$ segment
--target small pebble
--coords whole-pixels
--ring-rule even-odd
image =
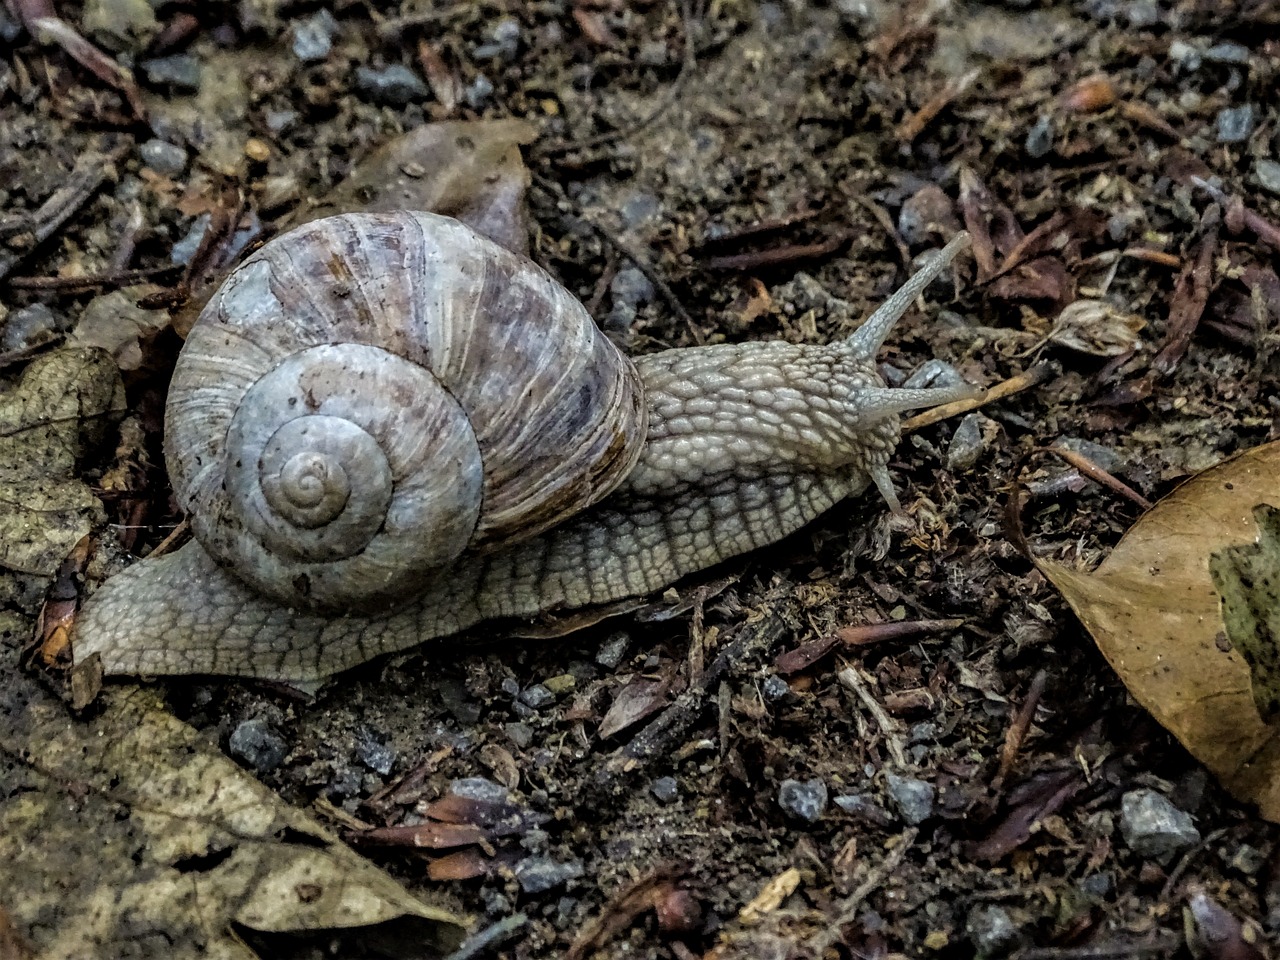
[[[22,31],[21,24],[10,14],[4,4],[0,4],[0,42],[11,44],[17,40]]]
[[[1048,154],[1053,149],[1054,135],[1052,118],[1048,115],[1041,115],[1028,132],[1024,144],[1024,148],[1027,154],[1034,159],[1038,159]]]
[[[288,750],[288,745],[282,736],[266,721],[260,718],[254,718],[241,722],[229,737],[229,753],[242,760],[259,773],[266,773],[276,768],[283,762]]]
[[[1081,880],[1079,885],[1081,890],[1090,895],[1099,898],[1104,898],[1110,895],[1114,889],[1114,881],[1111,874],[1106,872],[1098,872],[1090,875]]]
[[[984,415],[975,412],[965,415],[955,429],[947,449],[947,465],[949,470],[963,472],[975,466],[981,459],[988,448],[990,431],[984,429],[985,422],[990,422]]]
[[[904,241],[910,246],[916,246],[927,242],[937,235],[954,231],[959,225],[954,212],[952,201],[941,187],[935,184],[928,184],[918,190],[904,202],[898,216],[898,229]]]
[[[643,272],[634,267],[626,267],[618,271],[610,284],[611,310],[607,323],[610,328],[617,330],[627,330],[636,318],[638,306],[653,300],[655,292],[653,285]]]
[[[926,362],[918,367],[901,385],[905,388],[946,387],[966,385],[966,381],[956,368],[948,362],[936,358]]]
[[[1227,865],[1232,869],[1247,876],[1256,876],[1266,864],[1267,856],[1262,850],[1249,844],[1241,843],[1233,849],[1229,857],[1225,858]]]
[[[804,781],[786,779],[780,784],[778,795],[778,804],[787,814],[798,820],[810,823],[818,821],[825,810],[828,802],[828,792],[825,784],[821,779],[816,778]]]
[[[144,142],[139,149],[143,163],[157,173],[169,177],[177,176],[182,173],[186,166],[188,158],[187,151],[182,147],[159,139],[153,138]]]
[[[1248,48],[1238,43],[1226,41],[1212,45],[1203,52],[1203,59],[1214,63],[1240,65],[1246,66],[1250,64],[1252,54]]]
[[[580,861],[572,861],[561,863],[547,857],[528,857],[516,866],[514,872],[518,883],[522,891],[527,894],[533,894],[545,892],[583,875],[584,869]]]
[[[597,652],[594,659],[596,664],[604,668],[612,670],[617,668],[625,657],[630,644],[630,638],[627,633],[619,631],[608,637]]]
[[[85,32],[113,52],[143,50],[155,35],[159,26],[153,4],[145,0],[86,0],[80,18],[80,25]]]
[[[360,95],[373,102],[393,106],[403,106],[429,97],[429,89],[419,76],[409,68],[401,64],[394,64],[383,68],[377,69],[362,65],[357,67],[355,73],[355,88]]]
[[[143,61],[139,65],[146,79],[153,85],[167,87],[176,91],[195,92],[199,90],[201,82],[201,66],[199,61],[190,54],[183,53]]]
[[[506,676],[501,681],[500,688],[506,695],[514,697],[520,693],[520,687],[519,683],[514,677]]]
[[[1128,792],[1122,797],[1120,831],[1128,847],[1141,856],[1158,858],[1184,850],[1200,841],[1200,834],[1189,815],[1175,806],[1162,793],[1145,788]]]
[[[522,28],[519,20],[511,16],[506,16],[498,19],[486,33],[486,42],[476,47],[473,52],[475,59],[481,60],[496,59],[512,59],[518,54]]]
[[[296,23],[292,30],[292,49],[295,56],[304,63],[320,62],[326,59],[331,51],[333,39],[338,29],[338,23],[328,9],[323,8],[316,13]]]
[[[1255,110],[1252,104],[1245,104],[1238,107],[1226,108],[1218,112],[1216,122],[1216,132],[1217,140],[1222,143],[1238,143],[1247,140],[1255,128]]]
[[[2,333],[0,333],[0,347],[5,353],[26,349],[47,341],[58,332],[58,318],[46,304],[35,303],[14,311],[4,320]],[[0,319],[4,313],[0,310]]]
[[[174,244],[171,250],[170,257],[172,263],[182,265],[188,264],[197,250],[210,221],[210,216],[207,212],[198,216],[193,222],[186,235]]]
[[[451,781],[448,791],[452,795],[467,799],[496,803],[505,802],[509,795],[507,788],[485,777],[468,777]]]
[[[1198,48],[1181,40],[1174,40],[1168,47],[1168,57],[1175,62],[1186,71],[1191,72],[1198,70],[1202,63],[1202,53]]]
[[[504,731],[515,746],[522,749],[527,748],[533,740],[533,729],[527,724],[520,722],[511,722],[504,725]]]
[[[285,133],[293,127],[300,119],[299,111],[286,108],[284,109],[269,109],[264,111],[263,118],[267,130],[274,135],[280,135]]]
[[[771,674],[764,679],[762,686],[762,693],[765,699],[771,702],[777,702],[788,697],[791,692],[790,687],[786,680],[775,674]]]
[[[873,799],[864,794],[848,794],[835,797],[834,802],[841,810],[874,826],[883,827],[890,825],[893,821],[892,815]]]
[[[979,958],[993,958],[1006,956],[1019,947],[1022,939],[1017,926],[1009,913],[1004,907],[997,905],[988,905],[975,908],[966,920],[966,931]]]
[[[536,683],[529,686],[522,691],[519,700],[532,709],[540,709],[554,703],[556,698],[554,693],[545,685],[540,683]]]
[[[1270,192],[1280,194],[1280,162],[1269,159],[1261,159],[1256,162],[1255,169],[1255,174],[1261,186]]]
[[[494,92],[494,87],[491,81],[483,74],[478,74],[464,90],[463,96],[468,106],[475,110],[486,104]]]
[[[547,690],[557,697],[561,696],[574,690],[576,686],[576,678],[573,674],[565,673],[546,679],[543,684]]]
[[[669,804],[678,799],[679,795],[678,783],[674,777],[666,776],[651,781],[649,788],[652,795],[661,803]]]
[[[390,773],[394,765],[396,756],[395,751],[386,745],[373,731],[366,728],[361,730],[357,735],[355,746],[356,755],[365,766],[384,776]]]
[[[932,783],[909,777],[902,777],[892,773],[886,773],[886,788],[902,819],[909,825],[917,825],[928,819],[933,813],[936,796],[936,788]]]
[[[301,186],[297,178],[292,173],[265,177],[262,182],[260,192],[258,196],[260,210],[266,212],[272,211],[293,203],[298,200],[301,194]]]

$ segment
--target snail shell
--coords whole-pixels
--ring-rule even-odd
[[[196,539],[174,553],[136,564],[107,581],[85,604],[72,633],[76,660],[99,654],[105,673],[230,673],[305,682],[496,617],[526,617],[643,595],[795,531],[841,500],[874,485],[900,511],[887,470],[903,411],[959,399],[969,388],[890,389],[877,376],[875,354],[894,324],[967,242],[958,236],[848,337],[825,345],[758,342],[670,350],[629,361],[608,343],[575,299],[535,266],[444,217],[404,212],[344,215],[314,222],[270,242],[235,271],[192,329],[175,371],[166,419],[166,448],[174,489],[189,512]]]
[[[451,219],[423,213],[350,214],[318,220],[267,244],[236,270],[195,323],[175,369],[166,414],[166,457],[175,493],[192,518],[193,534],[213,558],[259,591],[289,606],[324,611],[383,609],[415,594],[465,551],[486,551],[533,537],[605,496],[632,469],[646,433],[646,408],[633,364],[602,335],[580,303],[535,264],[505,250]]]

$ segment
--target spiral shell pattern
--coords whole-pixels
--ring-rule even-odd
[[[603,337],[577,300],[535,265],[447,218],[423,213],[345,214],[316,221],[267,243],[230,276],[196,322],[175,368],[166,416],[166,455],[175,492],[192,517],[193,532],[213,558],[261,591],[294,606],[318,610],[381,609],[410,600],[464,552],[488,550],[534,536],[608,494],[635,464],[645,437],[647,412],[633,365]]]

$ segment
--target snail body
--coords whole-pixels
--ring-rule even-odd
[[[730,557],[776,541],[873,482],[897,510],[887,468],[903,411],[956,399],[963,389],[887,389],[875,371],[875,353],[894,322],[964,244],[960,236],[847,339],[823,346],[765,342],[677,349],[629,360],[604,338],[580,304],[541,269],[449,219],[425,213],[346,214],[313,222],[267,244],[233,272],[193,328],[175,370],[166,413],[166,456],[176,495],[191,515],[195,539],[173,554],[143,561],[107,581],[86,603],[75,628],[76,659],[99,653],[107,674],[224,673],[308,681],[495,617],[525,617],[647,594]]]

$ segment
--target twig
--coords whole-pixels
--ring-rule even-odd
[[[526,913],[515,913],[468,937],[459,948],[449,955],[445,960],[473,960],[491,948],[508,940],[522,929],[529,922]]]
[[[1015,954],[1013,960],[1125,960],[1132,957],[1160,954],[1172,954],[1180,949],[1183,939],[1175,933],[1162,931],[1160,936],[1144,942],[1125,941],[1075,947],[1058,947],[1026,948]]]
[[[843,938],[843,929],[855,920],[863,904],[899,867],[914,843],[918,833],[918,827],[911,827],[898,836],[896,844],[858,887],[838,904],[834,918],[824,930],[814,935],[804,945],[810,956],[820,959],[833,946]]]
[[[1047,670],[1041,669],[1035,675],[1028,690],[1027,695],[1006,732],[1002,748],[999,768],[995,780],[996,784],[1002,784],[1012,770],[1046,687],[1047,679]]]
[[[630,126],[614,130],[586,140],[561,143],[534,150],[535,156],[552,157],[572,152],[590,150],[632,137],[648,128],[664,114],[679,98],[684,88],[695,72],[697,63],[696,36],[697,21],[693,13],[691,0],[677,0],[684,26],[685,38],[682,65],[679,73],[659,102],[650,113]]]
[[[887,640],[894,640],[946,632],[963,626],[965,622],[961,617],[949,619],[927,619],[858,625],[839,628],[836,632],[836,637],[847,646],[863,646]]]
[[[1076,469],[1079,473],[1125,497],[1143,509],[1148,511],[1154,505],[1139,493],[1084,455],[1074,451],[1059,447],[1043,447],[1038,450],[1056,455]]]
[[[856,668],[850,666],[840,670],[836,677],[842,685],[855,694],[880,728],[885,737],[886,743],[893,760],[901,767],[906,767],[908,764],[899,726],[871,693]]]
[[[172,551],[175,547],[187,534],[190,528],[190,519],[184,517],[164,539],[147,555],[151,558],[162,556]]]
[[[93,152],[81,155],[65,185],[56,190],[33,214],[33,241],[26,249],[11,253],[0,253],[0,279],[7,277],[14,267],[32,251],[56,232],[72,216],[83,207],[107,179],[115,175],[115,165],[127,155],[130,149],[130,142],[122,142],[105,153]]]
[[[947,81],[939,92],[932,97],[918,110],[902,122],[896,130],[896,137],[904,144],[911,144],[937,115],[951,103],[967,91],[980,74],[980,70],[975,68],[959,77]]]
[[[835,252],[850,241],[854,234],[848,230],[824,240],[808,244],[791,244],[763,250],[710,257],[703,261],[706,269],[732,271],[748,271],[788,264],[798,261],[818,259]]]
[[[927,410],[904,421],[902,427],[904,434],[914,431],[957,415],[965,413],[1043,383],[1051,375],[1053,368],[1050,363],[1040,363],[1023,372],[984,390],[975,396]]]
[[[101,287],[120,287],[173,274],[183,269],[180,265],[173,264],[154,267],[115,271],[117,272],[73,277],[52,277],[16,276],[8,279],[7,284],[12,288],[53,292],[74,293]]]

